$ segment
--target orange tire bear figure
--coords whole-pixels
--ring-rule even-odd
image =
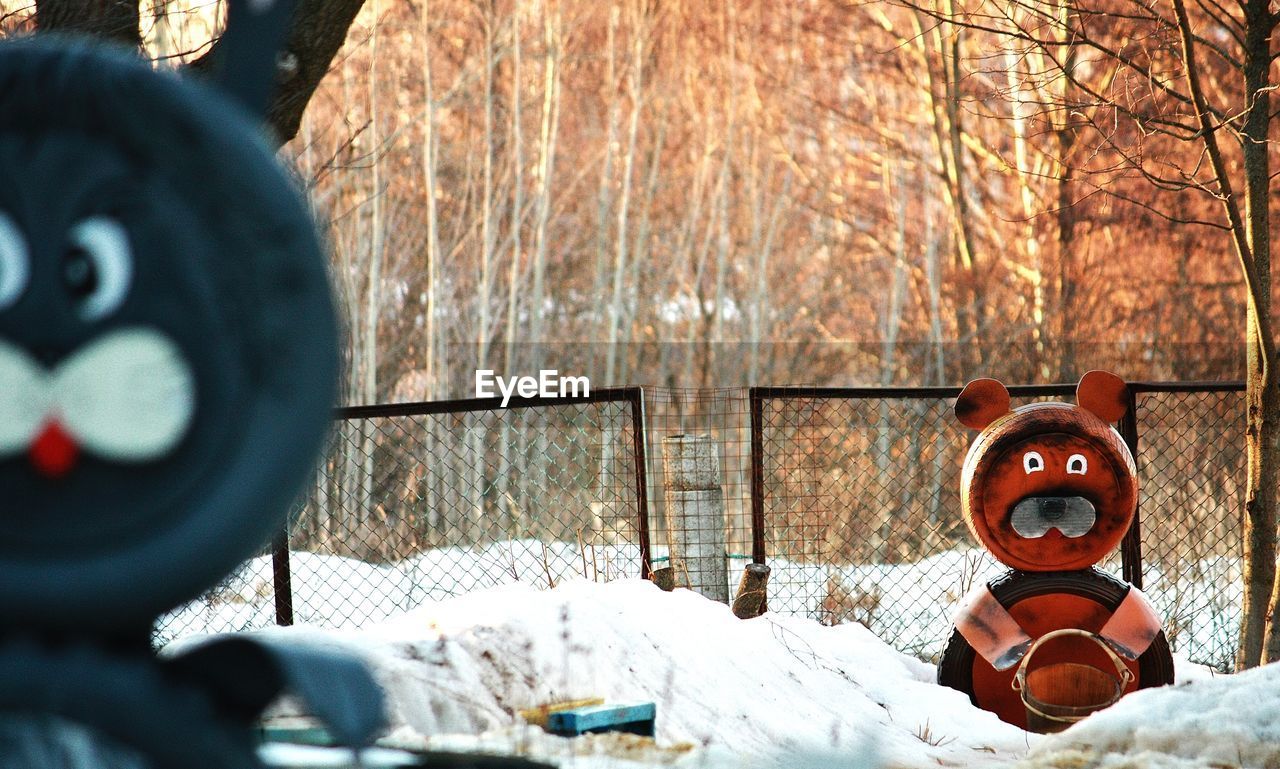
[[[1094,568],[1122,540],[1136,513],[1138,491],[1134,459],[1119,433],[1112,426],[1127,410],[1128,392],[1124,381],[1108,372],[1090,371],[1077,384],[1077,405],[1056,402],[1034,403],[1011,410],[1008,390],[995,379],[979,379],[968,384],[956,400],[955,415],[967,427],[981,431],[964,460],[961,484],[962,513],[972,533],[1010,571],[971,591],[957,613],[954,632],[939,664],[939,683],[968,693],[974,704],[1017,726],[1028,728],[1027,711],[1014,683],[1016,669],[1037,639],[1059,629],[1088,630],[1116,654],[1108,653],[1097,640],[1069,633],[1046,641],[1035,650],[1033,668],[1068,663],[1115,670],[1117,658],[1129,671],[1124,691],[1173,683],[1173,663],[1159,620],[1139,590]]]

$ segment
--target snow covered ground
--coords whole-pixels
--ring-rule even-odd
[[[1169,687],[1139,691],[1060,734],[1043,738],[1035,745],[1025,766],[1029,769],[1232,769],[1239,767],[1271,769],[1280,765],[1280,663],[1237,674],[1203,678]]]
[[[950,636],[950,622],[958,602],[973,585],[981,584],[1007,570],[981,548],[948,550],[914,562],[835,567],[770,560],[769,606],[828,621],[860,621],[896,648],[924,659],[937,660]],[[1164,574],[1158,566],[1150,563],[1144,570],[1145,593],[1161,616],[1173,648],[1189,654],[1196,661],[1226,670],[1233,662],[1238,630],[1241,582],[1238,559],[1218,558],[1182,564],[1177,574]]]
[[[935,669],[924,661],[942,650],[956,601],[970,588],[1002,570],[979,550],[954,550],[912,563],[832,567],[773,560],[769,586],[770,614],[740,622],[725,607],[686,590],[665,594],[646,581],[618,578],[639,572],[639,550],[627,544],[593,548],[519,539],[478,548],[444,548],[393,564],[374,564],[333,556],[294,551],[291,560],[296,628],[275,628],[270,557],[255,558],[217,590],[166,617],[157,636],[162,642],[209,633],[255,629],[304,641],[351,647],[368,660],[389,695],[393,728],[383,742],[392,746],[523,754],[585,769],[669,766],[726,767],[1020,767],[1024,769],[1209,769],[1280,766],[1280,669],[1193,682],[1189,685],[1137,694],[1058,737],[1031,736],[971,707],[966,697],[933,684]],[[1176,580],[1148,570],[1148,592],[1173,634],[1192,648],[1231,648],[1237,630],[1225,586],[1238,583],[1238,565],[1225,560],[1187,566]],[[593,696],[658,703],[657,742],[620,734],[563,740],[521,723],[517,711],[552,701]],[[1178,659],[1179,681],[1210,678],[1210,673]],[[735,560],[728,576],[735,585],[745,561]]]
[[[471,548],[441,548],[392,564],[374,564],[343,557],[295,551],[290,557],[296,622],[345,629],[380,621],[428,603],[503,584],[522,584],[545,588],[576,577],[599,582],[639,573],[640,555],[635,545],[617,544],[583,549],[576,543],[544,543],[534,540],[512,540]],[[924,659],[937,659],[950,635],[950,619],[959,597],[1005,569],[979,549],[956,549],[913,562],[833,567],[770,559],[769,606],[776,613],[794,614],[830,623],[859,621],[898,649]],[[1228,558],[1183,566],[1182,576],[1167,578],[1152,566],[1146,571],[1147,594],[1164,618],[1174,650],[1186,650],[1199,662],[1224,668],[1230,664],[1238,626],[1238,563]],[[161,644],[187,634],[262,628],[274,623],[271,558],[256,557],[218,589],[162,619],[157,635]],[[746,561],[733,559],[729,572],[730,586],[735,588]]]
[[[510,540],[477,547],[453,547],[428,550],[415,557],[388,564],[376,564],[345,557],[297,551],[291,552],[290,563],[295,622],[302,624],[316,624],[334,628],[358,627],[385,619],[424,604],[503,584],[523,584],[547,588],[563,579],[576,577],[604,581],[641,571],[639,549],[629,545],[602,545],[584,553],[577,543]],[[187,634],[248,630],[275,624],[271,556],[262,556],[252,559],[211,592],[165,616],[157,623],[157,641],[164,644]]]
[[[261,631],[315,644],[333,644],[353,649],[368,660],[389,697],[392,729],[384,743],[394,746],[492,750],[551,758],[575,767],[667,766],[754,767],[825,765],[861,767],[1005,766],[1018,759],[1039,739],[972,707],[965,695],[933,684],[934,667],[894,650],[857,623],[828,627],[806,618],[771,615],[740,621],[726,607],[684,589],[666,594],[644,580],[606,582],[572,581],[548,591],[517,584],[427,605],[362,629],[277,628]],[[522,724],[517,711],[544,703],[595,696],[611,701],[654,701],[658,712],[656,742],[609,735],[574,740],[550,737]]]
[[[257,631],[352,649],[367,659],[389,697],[392,728],[382,742],[390,746],[520,754],[586,769],[672,766],[721,767],[1017,767],[1021,769],[1212,769],[1280,766],[1280,666],[1235,676],[1219,676],[1178,659],[1178,686],[1138,693],[1058,736],[1032,736],[972,707],[965,696],[934,684],[934,667],[890,646],[857,622],[827,627],[811,617],[773,613],[748,621],[737,620],[726,607],[686,590],[665,593],[635,578],[604,582],[564,576],[585,568],[577,546],[547,547],[534,543],[501,543],[480,554],[435,551],[414,565],[379,566],[321,555],[294,554],[293,570],[299,626]],[[991,565],[955,551],[925,562],[835,572],[849,586],[879,584],[881,592],[873,620],[891,618],[900,637],[890,639],[901,648],[948,633],[950,604]],[[657,742],[625,735],[557,738],[522,723],[517,711],[549,702],[594,696],[616,701],[653,700],[658,706]],[[260,627],[272,622],[269,560],[259,559],[210,599],[179,610],[189,633]],[[776,563],[770,602],[816,599],[810,588],[831,579],[830,569]],[[479,558],[513,584],[468,593]],[[622,549],[579,572],[602,577],[619,574],[632,555]],[[1179,595],[1151,590],[1157,605]],[[954,580],[925,578],[942,571]],[[1191,593],[1195,584],[1174,587]]]
[[[833,767],[893,769],[936,767],[1011,767],[1015,769],[1271,769],[1280,764],[1280,665],[1228,677],[1181,662],[1178,685],[1136,693],[1062,734],[1044,737],[1025,733],[971,706],[965,696],[934,684],[934,667],[894,650],[858,623],[829,627],[808,618],[772,615],[738,621],[725,607],[684,589],[667,594],[640,579],[599,583],[579,579],[548,591],[518,584],[435,602],[362,628],[330,629],[302,626],[259,631],[305,643],[345,647],[367,659],[388,696],[391,727],[383,746],[519,754],[581,769],[641,769],[647,767]],[[657,702],[657,741],[625,735],[596,735],[575,739],[555,738],[521,722],[518,711],[545,703],[593,696],[616,702],[645,700]]]

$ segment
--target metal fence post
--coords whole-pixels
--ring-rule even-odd
[[[1136,588],[1142,589],[1143,579],[1140,515],[1140,504],[1137,503],[1133,520],[1121,543],[1122,577]],[[1127,408],[1119,423],[1119,430],[1132,455],[1136,464],[1138,456],[1138,428],[1137,399],[1135,390],[1132,386],[1127,389]]]
[[[763,397],[756,387],[749,389],[750,426],[750,490],[752,542],[752,562],[759,564],[765,563],[766,551],[764,509],[763,428]]]
[[[652,569],[652,562],[650,538],[647,474],[647,441],[642,387],[630,388],[629,399],[631,413],[634,469],[638,509],[637,520],[641,566],[641,579],[649,579]]]
[[[276,618],[277,625],[288,626],[294,623],[289,550],[289,536],[287,523],[272,540],[273,587]]]
[[[363,558],[377,565],[383,552],[416,554],[428,549],[468,545],[445,500],[465,481],[453,417],[464,414],[487,415],[486,428],[530,432],[528,441],[503,444],[508,452],[541,451],[547,457],[515,483],[517,493],[502,501],[512,519],[543,552],[535,570],[554,579],[596,568],[597,579],[654,575],[652,543],[664,484],[649,488],[647,456],[650,425],[663,421],[664,388],[619,387],[556,398],[495,398],[345,407],[335,413],[340,420],[377,419],[386,439],[383,462],[393,491],[414,490],[422,503],[397,506],[397,517],[366,530],[351,525],[350,499],[327,488],[302,509],[300,520],[277,532],[260,555],[271,552],[273,594],[258,621],[293,624],[296,601],[317,601],[304,607],[307,621],[374,618],[383,583],[356,577],[344,591],[292,592],[290,541],[318,555]],[[722,515],[731,515],[732,526],[718,551],[746,552],[756,564],[778,557],[809,566],[890,563],[907,575],[941,581],[978,579],[967,562],[958,570],[951,559],[928,560],[930,556],[973,544],[946,512],[958,509],[961,451],[970,438],[955,431],[948,407],[959,387],[877,388],[750,387],[746,415],[738,407],[712,430],[721,444]],[[1242,382],[1138,382],[1130,382],[1126,414],[1115,426],[1136,459],[1142,449],[1142,505],[1154,514],[1149,522],[1136,515],[1120,546],[1119,571],[1125,580],[1163,599],[1179,580],[1193,580],[1188,597],[1212,599],[1212,613],[1176,641],[1188,658],[1226,670],[1234,659],[1235,639],[1215,629],[1239,618],[1239,586],[1223,577],[1241,547],[1235,522],[1239,492],[1231,481],[1245,475],[1238,430]],[[929,654],[932,641],[920,635],[902,636],[894,622],[933,599],[885,596],[877,583],[819,569],[783,569],[774,564],[774,611],[865,621],[900,650]],[[603,423],[615,456],[633,455],[632,473],[620,462],[611,466],[610,531],[595,531],[583,514],[596,491],[582,480],[596,470]],[[465,591],[508,581],[508,572],[480,558],[467,567]],[[1074,392],[1075,384],[1008,386],[1014,399],[1064,398]],[[676,432],[697,432],[706,416],[676,400]],[[885,515],[913,517],[893,520],[893,526],[918,528],[894,542],[878,537]],[[891,462],[882,462],[872,429],[890,432]],[[575,541],[591,563],[556,557],[557,548]],[[484,472],[520,473],[520,464],[493,459]],[[160,624],[155,637],[167,641],[186,633],[182,626]],[[924,401],[925,408],[878,408],[883,401]],[[686,503],[683,513],[695,523],[709,518]],[[430,579],[436,572],[413,565],[412,580]],[[1152,559],[1153,585],[1144,586],[1144,559]],[[440,437],[429,444],[414,442],[426,430]],[[738,517],[745,487],[747,522]],[[686,491],[710,491],[711,484],[686,486]],[[422,474],[434,462],[449,471]],[[537,409],[517,420],[510,410]],[[743,458],[749,461],[747,477],[738,476]],[[683,399],[712,397],[681,390]],[[421,589],[409,601],[426,600],[428,592]],[[630,443],[618,432],[631,424]],[[750,524],[747,540],[737,527]],[[1201,641],[1201,627],[1214,635]]]

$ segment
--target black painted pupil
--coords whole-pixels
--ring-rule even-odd
[[[1070,469],[1076,470],[1080,470],[1083,466],[1083,462],[1079,460],[1073,460],[1070,464]]]
[[[1042,462],[1037,458],[1033,457],[1029,459],[1029,465],[1032,469],[1036,469],[1040,467]]]
[[[84,298],[92,294],[99,285],[99,275],[93,260],[83,248],[73,248],[66,253],[63,264],[63,282],[68,291],[76,298]]]

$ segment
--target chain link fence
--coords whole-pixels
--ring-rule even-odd
[[[945,644],[956,602],[973,586],[1004,570],[972,539],[960,514],[959,469],[973,435],[950,414],[957,388],[850,389],[776,388],[697,390],[620,388],[581,399],[525,399],[504,409],[488,399],[343,409],[336,421],[330,449],[305,494],[288,533],[213,590],[162,619],[155,632],[159,643],[190,632],[246,629],[292,621],[354,627],[445,597],[517,581],[545,588],[572,577],[599,580],[642,576],[667,562],[669,536],[662,438],[705,434],[716,449],[724,523],[723,539],[730,591],[750,560],[770,564],[769,609],[829,623],[861,622],[901,650],[933,659]],[[1134,417],[1122,430],[1135,446],[1141,489],[1138,535],[1099,566],[1141,584],[1163,617],[1172,647],[1192,660],[1226,670],[1232,665],[1240,616],[1241,493],[1244,481],[1242,389],[1236,385],[1134,385]],[[1071,397],[1073,386],[1011,387],[1016,403]]]
[[[1194,660],[1225,671],[1233,669],[1242,609],[1243,502],[1246,478],[1244,390],[1181,390],[1149,391],[1136,394],[1139,431],[1136,456],[1141,487],[1140,515],[1142,586],[1163,618],[1172,649]]]
[[[200,598],[161,619],[154,633],[159,644],[188,633],[246,629],[297,622],[343,627],[375,622],[428,602],[517,581],[545,588],[575,577],[602,581],[648,575],[649,551],[644,473],[643,412],[640,388],[618,388],[579,398],[515,398],[503,409],[495,398],[341,409],[330,448],[306,491],[284,538]]]
[[[970,588],[1006,570],[973,539],[961,516],[958,472],[974,433],[958,423],[950,411],[956,388],[869,389],[865,390],[758,388],[752,391],[759,454],[757,515],[764,558],[771,566],[769,610],[805,615],[827,624],[859,621],[899,649],[935,660],[946,643],[955,606]],[[1174,387],[1134,384],[1135,413],[1125,432],[1136,438],[1140,494],[1138,532],[1098,567],[1139,582],[1163,617],[1172,648],[1195,662],[1228,671],[1233,664],[1240,618],[1240,500],[1244,477],[1242,393],[1237,386]],[[1070,396],[1072,386],[1013,387],[1014,404]]]
[[[704,525],[689,507],[676,512],[668,509],[669,498],[680,494],[678,481],[667,477],[665,452],[673,450],[664,440],[682,436],[706,437],[713,447],[720,480],[720,503],[723,521],[723,532],[686,532],[685,541],[709,541],[725,551],[730,569],[715,569],[716,574],[727,574],[731,580],[752,557],[750,423],[748,411],[748,392],[747,388],[691,389],[672,388],[654,389],[646,388],[644,392],[647,436],[647,454],[650,458],[649,485],[654,568],[668,567],[673,517],[686,527]],[[682,580],[701,585],[709,575],[699,574],[702,562],[696,560],[683,564]]]

